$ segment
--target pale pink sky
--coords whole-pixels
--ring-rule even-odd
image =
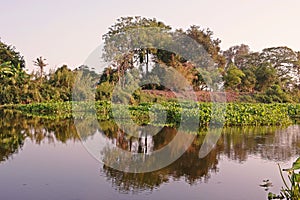
[[[202,0],[153,0],[149,1],[133,0],[86,0],[82,1],[70,0],[11,0],[1,1],[0,24],[0,37],[3,42],[14,45],[25,57],[27,68],[34,69],[32,60],[41,55],[46,58],[51,68],[59,67],[62,63],[66,63],[72,68],[81,65],[92,51],[101,43],[101,36],[106,33],[108,27],[114,23],[116,19],[122,16],[132,16],[137,15],[156,18],[175,28],[186,28],[193,24],[199,25],[204,28],[208,27],[214,32],[214,36],[222,40],[221,46],[223,50],[234,45],[244,43],[249,45],[252,50],[260,50],[266,47],[279,46],[285,45],[295,50],[300,50],[300,28],[299,24],[300,16],[300,1],[296,0]]]

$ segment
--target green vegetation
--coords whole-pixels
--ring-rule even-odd
[[[76,128],[73,121],[66,119],[45,119],[37,117],[27,117],[22,114],[9,110],[0,110],[0,115],[2,116],[0,119],[0,163],[9,159],[14,154],[22,150],[24,143],[29,140],[37,144],[42,144],[44,141],[65,143],[70,140],[78,140],[80,139],[77,133]]]
[[[185,121],[192,123],[197,119],[199,119],[201,127],[207,127],[212,121],[212,103],[202,103],[192,104],[188,102],[181,103],[175,102],[165,102],[160,104],[160,106],[156,106],[152,103],[144,103],[137,105],[129,105],[117,104],[113,106],[109,101],[98,101],[94,103],[96,104],[84,102],[74,102],[73,104],[70,102],[43,103],[33,104],[24,104],[12,105],[12,107],[25,113],[32,115],[49,118],[68,118],[75,117],[75,118],[93,111],[97,112],[98,120],[102,121],[115,119],[117,118],[125,121],[131,119],[139,124],[167,125],[172,126],[176,126]],[[225,126],[243,126],[276,125],[286,125],[291,124],[293,119],[298,118],[300,114],[300,104],[283,104],[275,103],[271,104],[243,103],[227,103],[225,111],[222,107],[219,108],[223,110],[216,110],[215,112],[220,113],[225,112]],[[223,123],[218,119],[214,119],[214,122]],[[166,119],[162,118],[163,113],[166,113]],[[126,115],[126,110],[129,110],[130,116]],[[115,116],[112,111],[112,107],[115,109]],[[72,105],[74,112],[72,114]]]
[[[51,118],[72,118],[72,105],[79,105],[86,111],[94,107],[88,103],[78,103],[82,100],[96,100],[96,108],[99,120],[108,120],[114,118],[128,118],[128,116],[123,116],[126,110],[130,111],[131,118],[139,124],[158,124],[162,121],[159,116],[149,117],[155,113],[167,114],[163,125],[177,126],[183,120],[192,122],[200,117],[200,124],[204,127],[211,123],[212,103],[198,103],[196,108],[187,103],[180,105],[175,97],[159,96],[154,93],[150,94],[144,91],[161,91],[167,93],[179,92],[189,84],[195,92],[215,92],[216,87],[224,86],[226,92],[234,92],[238,96],[234,103],[227,104],[224,125],[229,126],[268,125],[281,125],[290,124],[293,118],[299,118],[300,91],[300,53],[286,47],[275,47],[263,49],[262,52],[252,52],[247,45],[234,46],[225,51],[220,50],[220,40],[213,38],[213,32],[208,29],[204,30],[197,26],[193,25],[186,30],[180,29],[176,30],[162,22],[152,19],[140,17],[124,17],[117,20],[116,24],[112,25],[104,36],[104,51],[102,58],[110,63],[99,75],[87,66],[81,66],[71,71],[66,65],[45,74],[45,69],[48,65],[42,56],[33,61],[34,65],[38,67],[38,72],[29,74],[25,70],[25,63],[23,57],[14,48],[0,41],[0,104],[10,106],[28,114]],[[172,46],[172,39],[183,45],[185,49],[189,49],[193,47],[185,38],[190,39],[203,47],[206,53],[198,53],[190,55],[191,61],[186,58],[186,50],[181,51]],[[112,115],[112,106],[110,101],[116,102],[117,117]],[[132,47],[126,47],[127,37],[131,37]],[[216,69],[210,70],[211,62],[215,63]],[[74,87],[79,78],[83,83]],[[212,119],[219,124],[222,119]],[[161,103],[159,107],[151,106],[156,103]],[[223,109],[216,112],[225,112]]]
[[[143,82],[157,82],[162,79],[164,83],[168,81],[172,83],[177,88],[182,87],[182,82],[176,79],[169,70],[174,69],[178,72],[188,81],[195,91],[202,91],[208,89],[212,89],[212,83],[221,83],[222,82],[227,92],[236,92],[238,95],[237,101],[242,102],[281,103],[299,103],[300,98],[300,53],[284,46],[278,47],[266,48],[259,52],[252,52],[248,46],[244,44],[234,46],[225,51],[221,51],[219,46],[221,41],[213,38],[213,32],[209,30],[204,30],[197,26],[192,26],[186,31],[181,29],[173,31],[169,26],[155,20],[138,17],[126,17],[118,20],[116,24],[112,25],[109,32],[103,36],[105,43],[105,60],[115,63],[105,69],[98,86],[97,99],[103,100],[112,98],[113,88],[118,85],[125,90],[128,79],[126,75],[131,73],[133,68],[140,71],[142,81],[136,83],[142,85],[141,89],[155,90],[163,90],[168,91],[169,88],[162,84],[143,84]],[[161,41],[157,41],[155,33],[150,36],[146,35],[149,28],[158,28],[163,32],[162,36],[168,35],[172,36],[179,35],[190,37],[204,48],[208,55],[200,54],[194,58],[192,62],[185,59],[183,55],[173,53],[166,50],[151,48],[144,48],[126,49],[127,53],[118,50],[125,46],[127,40],[122,40],[122,36],[128,34],[132,34],[136,37],[131,37],[132,42],[142,42],[137,38],[142,37],[148,46],[166,46]],[[206,67],[199,64],[207,61],[208,56],[217,66],[217,71],[209,71]],[[142,98],[137,90],[131,97],[131,102],[136,103]],[[158,37],[165,43],[169,43],[169,39]],[[139,28],[139,34],[133,34],[135,28]],[[149,70],[148,64],[152,62],[153,68]],[[162,68],[157,67],[162,64],[168,67]],[[221,82],[218,79],[221,74]],[[190,46],[184,48],[192,49]]]
[[[83,128],[86,135],[81,135],[82,138],[92,135],[97,131],[97,122],[86,120],[88,125],[80,119],[97,115],[98,121],[107,138],[116,139],[116,135],[122,135],[123,139],[117,142],[125,148],[135,140],[141,145],[140,138],[124,137],[125,133],[119,128],[114,119],[118,119],[126,125],[131,126],[132,121],[140,125],[164,126],[165,131],[159,136],[153,136],[153,143],[157,149],[162,146],[159,142],[171,140],[176,131],[169,127],[177,127],[185,122],[189,125],[193,123],[199,123],[200,128],[207,129],[211,123],[225,125],[224,131],[245,127],[265,126],[265,135],[269,131],[268,126],[286,126],[300,119],[300,52],[285,46],[267,48],[255,53],[245,44],[238,45],[222,51],[220,47],[221,40],[213,37],[213,31],[192,24],[187,30],[177,29],[155,19],[139,17],[124,17],[117,20],[103,37],[104,43],[104,52],[101,56],[108,64],[99,74],[88,66],[80,66],[73,70],[64,65],[56,69],[45,70],[48,65],[43,55],[33,60],[33,65],[38,68],[37,72],[27,73],[24,58],[15,48],[0,41],[0,107],[0,113],[6,121],[1,123],[0,142],[0,162],[6,160],[22,147],[26,138],[34,139],[38,143],[47,137],[64,142],[70,139],[79,139],[75,128]],[[200,129],[196,140],[189,150],[197,152],[191,161],[189,155],[183,155],[184,162],[180,160],[171,165],[176,173],[186,165],[186,174],[193,170],[199,170],[200,176],[208,174],[208,169],[217,166],[217,157],[216,148],[205,159],[214,161],[205,168],[201,166],[203,162],[196,162],[199,158],[198,153],[204,138]],[[290,184],[287,184],[279,168],[285,186],[278,195],[269,192],[268,199],[300,199],[299,181],[300,157],[287,172]],[[197,94],[215,94],[219,92],[225,94],[237,94],[235,100],[213,102],[212,98],[205,102],[195,102],[188,98],[182,102],[173,95],[188,88]],[[142,183],[135,187],[145,187],[163,183],[165,179],[155,172],[153,180],[149,174],[141,178],[136,174],[121,176],[115,183],[121,185],[126,190],[139,178]],[[226,140],[228,145],[216,144],[228,150],[229,156],[232,148],[240,149],[248,138],[240,139],[239,135],[228,134],[233,141]],[[193,42],[201,46],[203,53],[194,49]],[[28,116],[25,121],[15,110]],[[106,173],[116,174],[112,169],[106,168]],[[173,39],[180,45],[180,49],[174,44]],[[74,125],[74,119],[78,119],[78,124]],[[245,129],[245,134],[249,134],[249,130]],[[191,177],[189,181],[193,182],[195,178]],[[33,132],[32,126],[38,131]],[[243,151],[240,156],[246,156]],[[52,132],[58,134],[53,137]]]
[[[223,84],[227,92],[233,92],[237,94],[236,102],[287,103],[300,103],[300,53],[285,46],[266,48],[259,52],[254,52],[245,44],[234,46],[223,52],[220,48],[221,40],[213,37],[213,32],[208,29],[202,29],[194,24],[186,30],[179,29],[175,30],[170,26],[154,19],[139,17],[123,17],[110,27],[108,32],[103,36],[104,42],[104,52],[102,56],[105,61],[112,63],[106,67],[101,75],[93,74],[87,66],[81,66],[71,71],[66,65],[54,70],[49,70],[49,74],[45,74],[45,68],[49,67],[45,60],[42,56],[33,61],[34,65],[38,67],[37,72],[27,73],[25,69],[25,61],[21,55],[15,48],[0,41],[0,104],[23,104],[53,101],[72,101],[72,88],[79,73],[83,72],[98,80],[96,87],[96,100],[110,100],[115,87],[120,87],[120,91],[125,98],[129,97],[131,104],[142,103],[145,96],[142,91],[146,90],[170,91],[168,84],[178,89],[184,88],[183,82],[172,74],[179,73],[191,85],[194,91],[205,91],[212,88],[215,82]],[[191,55],[193,63],[184,57],[186,51],[170,52],[172,41],[168,36],[171,36],[184,44],[184,48],[188,49],[192,47],[182,37],[189,38],[201,45],[207,54]],[[126,34],[132,34],[132,43],[138,43],[142,47],[134,46],[130,49],[118,50],[128,42],[121,37]],[[216,70],[208,71],[209,67],[199,63],[208,63],[207,59],[215,63]],[[85,88],[79,88],[81,96],[87,96]],[[128,92],[136,86],[140,87],[132,94]],[[156,48],[157,46],[169,48],[165,49]],[[160,83],[160,78],[167,86]],[[133,31],[139,29],[138,35]],[[153,97],[154,100],[161,97]],[[131,85],[130,89],[125,87]]]
[[[37,116],[42,118],[57,119],[71,118],[72,116],[72,106],[71,102],[46,102],[44,103],[23,104],[8,105],[4,107],[14,109],[16,109],[29,116]]]
[[[274,199],[279,199],[296,200],[300,199],[300,172],[299,174],[300,166],[300,156],[293,164],[291,168],[289,169],[283,169],[283,171],[287,171],[288,175],[289,186],[283,176],[281,168],[278,164],[279,168],[279,169],[282,180],[284,184],[284,188],[283,186],[279,195],[274,194],[270,192],[268,195],[268,198],[269,200]]]

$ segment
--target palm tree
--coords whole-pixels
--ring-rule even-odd
[[[35,66],[38,66],[40,69],[40,80],[42,80],[43,73],[44,69],[44,67],[48,65],[49,64],[45,63],[46,59],[42,58],[42,56],[41,56],[38,58],[34,61],[33,61]]]

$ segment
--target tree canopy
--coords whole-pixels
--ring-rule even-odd
[[[10,45],[8,45],[4,43],[0,40],[0,63],[11,62],[11,64],[14,66],[18,66],[19,64],[22,69],[25,68],[25,61],[23,57],[19,52],[17,52],[15,47]]]
[[[25,70],[25,62],[23,56],[13,46],[0,42],[0,104],[15,103],[27,103],[53,100],[58,101],[72,101],[72,90],[76,80],[76,76],[80,76],[87,80],[94,80],[96,85],[91,85],[86,82],[79,90],[79,98],[90,95],[85,87],[95,86],[95,99],[111,99],[113,91],[117,87],[122,88],[125,92],[120,98],[130,99],[132,103],[141,101],[144,90],[154,90],[169,91],[173,89],[178,90],[184,89],[187,83],[196,91],[212,91],[213,87],[224,88],[226,92],[232,92],[240,94],[240,101],[279,102],[300,102],[300,51],[295,51],[287,46],[271,47],[264,48],[260,51],[252,51],[247,44],[235,45],[222,51],[220,47],[221,40],[214,37],[213,31],[207,28],[203,28],[197,25],[191,25],[187,30],[175,29],[169,25],[154,18],[136,17],[122,17],[116,20],[116,23],[109,27],[108,32],[103,35],[104,45],[102,58],[107,64],[103,72],[99,75],[92,71],[85,65],[72,70],[65,65],[46,74],[43,69],[47,66],[46,59],[42,56],[36,58],[32,63],[39,68],[39,73],[28,74]],[[126,92],[134,90],[134,94],[127,94]]]

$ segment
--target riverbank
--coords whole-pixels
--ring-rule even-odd
[[[299,118],[300,112],[300,104],[276,103],[269,104],[257,103],[222,103],[218,104],[214,103],[194,103],[186,102],[182,103],[174,102],[164,102],[160,104],[147,103],[143,103],[136,105],[121,105],[123,104],[113,105],[107,101],[98,101],[96,102],[54,102],[27,104],[20,104],[3,106],[2,108],[18,110],[24,114],[34,116],[45,118],[78,118],[90,113],[97,113],[97,117],[99,121],[118,119],[127,120],[131,119],[136,123],[143,125],[144,124],[163,125],[172,126],[180,124],[183,121],[192,123],[193,122],[199,122],[200,126],[207,127],[211,122],[224,124],[226,126],[244,126],[287,125],[292,124],[295,119]]]

